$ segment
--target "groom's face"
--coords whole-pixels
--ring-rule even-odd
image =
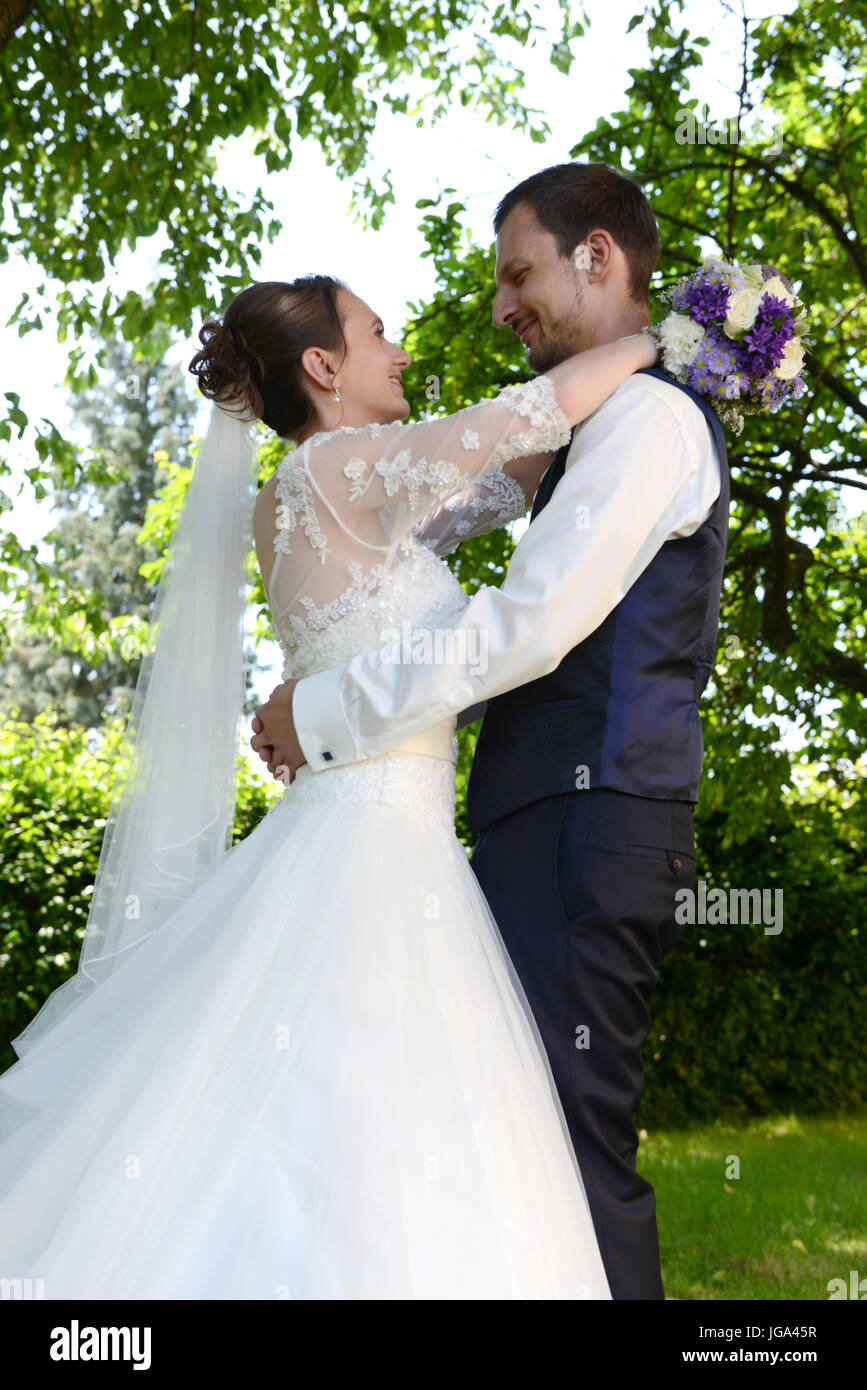
[[[498,286],[493,303],[493,321],[498,326],[511,328],[527,347],[529,364],[536,372],[543,372],[590,345],[590,327],[585,309],[585,292],[578,272],[572,260],[561,257],[555,237],[540,224],[530,204],[521,203],[512,209],[501,225],[497,237],[496,281]]]

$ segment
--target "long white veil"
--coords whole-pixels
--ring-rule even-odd
[[[231,846],[234,815],[238,732],[244,692],[243,643],[248,557],[252,543],[252,512],[257,490],[257,437],[253,425],[213,404],[208,429],[199,449],[168,562],[160,582],[115,778],[77,974],[56,989],[12,1045],[21,1058],[136,954],[136,945],[166,924],[171,915],[219,865]]]

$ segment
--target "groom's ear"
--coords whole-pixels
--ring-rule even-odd
[[[590,281],[597,281],[609,273],[616,255],[616,244],[611,234],[603,228],[591,230],[576,247],[572,255],[572,263],[575,269],[585,271]]]

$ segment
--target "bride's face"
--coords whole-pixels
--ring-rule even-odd
[[[343,424],[361,425],[371,422],[386,423],[405,418],[411,410],[403,392],[400,375],[411,363],[410,355],[386,338],[383,322],[367,303],[353,294],[341,290],[337,294],[347,348],[346,356],[337,368],[335,378],[341,399],[333,408]]]

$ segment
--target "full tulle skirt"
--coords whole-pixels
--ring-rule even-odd
[[[366,764],[314,774],[305,766],[251,835],[229,852],[218,871],[117,969],[0,1076],[0,1277],[47,1299],[528,1299],[611,1298],[581,1178],[539,1033],[491,912],[452,828],[454,767],[444,759],[389,753]]]

